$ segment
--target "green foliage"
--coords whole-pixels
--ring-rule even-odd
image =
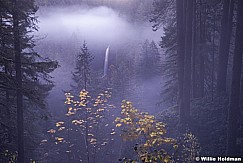
[[[74,85],[71,85],[73,92],[76,93],[80,91],[78,90],[87,89],[91,87],[91,64],[94,58],[90,52],[89,51],[86,43],[85,40],[82,46],[82,47],[78,53],[75,67],[75,71],[72,73],[73,77]]]
[[[160,55],[157,47],[154,41],[151,42],[151,43],[147,40],[145,40],[141,48],[141,51],[139,57],[139,61],[137,69],[137,74],[140,79],[144,80],[148,80],[158,75],[159,75],[160,69]]]
[[[150,22],[154,23],[153,24],[153,30],[155,31],[162,27],[166,26],[171,23],[170,22],[171,18],[174,18],[175,16],[175,1],[166,0],[160,1],[162,0],[153,0],[153,11],[151,13],[150,18]]]
[[[163,35],[161,42],[160,40],[160,45],[165,51],[164,57],[162,65],[162,70],[163,68],[162,74],[165,80],[164,84],[162,89],[161,96],[162,97],[161,102],[168,102],[174,104],[177,102],[178,90],[178,80],[177,55],[176,30],[176,25],[175,23],[176,19],[171,19],[170,23],[168,22],[167,26],[164,27],[164,37]]]
[[[119,56],[117,57],[118,59],[120,61],[115,64],[112,64],[109,68],[109,77],[108,79],[109,87],[112,87],[113,93],[113,97],[119,100],[119,104],[121,100],[125,98],[126,95],[127,97],[130,92],[129,92],[132,88],[132,84],[134,81],[134,66],[130,64],[132,63],[131,58],[128,58],[123,56]]]
[[[20,40],[20,49],[22,77],[22,91],[24,98],[24,123],[25,127],[24,136],[26,140],[25,147],[27,161],[30,157],[34,157],[33,152],[39,144],[38,143],[42,136],[40,132],[44,127],[39,124],[43,123],[43,117],[48,117],[48,112],[45,110],[47,107],[45,99],[48,95],[48,92],[53,88],[54,84],[51,79],[50,73],[54,71],[58,67],[58,63],[47,58],[42,57],[34,51],[35,44],[34,37],[32,32],[38,29],[37,25],[38,21],[35,14],[38,8],[36,7],[33,0],[23,0],[15,4],[15,1],[1,1],[0,4],[0,93],[0,113],[1,111],[0,120],[0,143],[1,151],[11,151],[13,154],[17,149],[17,139],[16,120],[17,116],[16,107],[16,92],[19,88],[16,79],[16,69],[14,65],[17,61],[15,55],[15,46],[16,40]],[[13,27],[14,21],[16,19],[19,23],[18,28]],[[7,159],[4,154],[0,156],[0,161]],[[17,29],[19,34],[18,39],[14,34]],[[18,15],[18,19],[13,18],[15,14]]]
[[[226,153],[227,135],[226,133],[227,129],[227,118],[228,106],[229,98],[230,97],[226,96],[215,97],[213,101],[212,100],[211,96],[205,96],[207,97],[192,100],[192,108],[191,112],[193,120],[192,130],[194,130],[194,133],[198,135],[198,139],[200,140],[201,148],[201,154],[203,155],[207,155],[209,154],[213,156],[223,155]]]

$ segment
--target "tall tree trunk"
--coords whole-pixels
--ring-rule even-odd
[[[212,42],[213,46],[212,53],[212,65],[211,80],[211,92],[212,102],[214,99],[214,87],[215,71],[215,31],[216,25],[216,21],[215,19],[216,15],[214,12],[213,27],[213,37],[212,35],[213,39]]]
[[[178,45],[177,51],[178,73],[178,91],[179,93],[178,98],[178,102],[179,104],[183,95],[183,86],[184,68],[184,59],[185,51],[184,28],[184,18],[183,14],[184,10],[184,0],[177,0],[176,3],[177,21],[177,47]]]
[[[86,120],[85,125],[85,133],[84,137],[85,139],[85,143],[86,153],[87,163],[90,163],[90,151],[89,146],[88,135],[89,131],[88,128],[89,130],[88,119],[88,112],[86,108],[85,115],[85,122]]]
[[[228,118],[228,135],[227,150],[227,154],[230,156],[236,156],[240,153],[238,153],[239,149],[237,146],[237,137],[239,136],[240,122],[240,117],[241,113],[239,105],[240,97],[240,84],[241,76],[242,64],[242,60],[243,46],[242,48],[243,42],[243,1],[239,0],[238,2],[237,19],[236,32],[235,41],[235,45],[233,61],[232,77],[231,90],[230,100]]]
[[[233,15],[234,1],[232,0],[224,0],[223,3],[223,14],[221,22],[220,44],[219,49],[219,61],[217,73],[217,94],[226,93],[226,88],[227,74],[228,60],[229,54],[230,42],[232,30],[232,19]]]
[[[183,90],[183,94],[180,109],[180,122],[183,124],[189,123],[188,122],[190,118],[190,101],[191,83],[191,66],[192,48],[192,29],[193,11],[193,4],[194,0],[187,0],[187,5],[186,12],[187,10],[186,17],[186,31],[185,52],[185,56],[184,75]]]
[[[199,22],[199,42],[200,40],[199,47],[199,61],[200,59],[199,66],[199,72],[198,89],[198,97],[203,97],[204,95],[204,91],[205,69],[204,53],[205,37],[206,33],[205,32],[206,13],[204,7],[205,9],[204,3],[203,5],[202,0],[200,0],[200,5]]]
[[[193,98],[196,97],[196,89],[197,91],[196,87],[197,89],[196,84],[196,56],[197,52],[196,54],[197,37],[197,17],[196,6],[196,2],[194,3],[193,12],[193,41],[192,45],[193,43],[192,56],[192,96]]]
[[[23,108],[23,101],[22,84],[22,80],[21,61],[21,49],[20,44],[19,19],[19,15],[18,0],[16,0],[14,1],[13,20],[13,26],[14,42],[15,62],[16,77],[17,89],[17,128],[18,148],[18,163],[23,163],[25,162],[24,149],[24,127]]]

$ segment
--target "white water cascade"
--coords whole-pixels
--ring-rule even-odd
[[[108,67],[108,62],[109,54],[109,50],[110,46],[108,46],[106,50],[105,57],[104,69],[104,73],[103,77],[105,77],[107,75]]]

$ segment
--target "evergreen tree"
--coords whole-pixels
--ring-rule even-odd
[[[239,149],[240,142],[237,141],[241,132],[240,127],[241,123],[240,116],[239,94],[241,93],[239,83],[240,83],[241,49],[239,45],[242,41],[241,19],[242,15],[238,20],[238,14],[241,15],[241,12],[236,12],[234,8],[241,8],[240,2],[233,1],[218,1],[200,0],[196,1],[186,0],[179,0],[175,3],[166,1],[160,1],[154,0],[154,4],[155,9],[152,21],[154,23],[153,28],[156,29],[163,25],[164,29],[164,34],[162,37],[161,46],[165,51],[165,58],[163,64],[164,75],[166,81],[164,86],[163,97],[168,97],[167,100],[175,97],[179,97],[178,102],[182,98],[183,102],[180,108],[174,107],[168,109],[168,113],[178,112],[181,111],[181,120],[188,120],[190,113],[192,122],[189,127],[194,128],[197,133],[202,144],[202,149],[203,153],[208,153],[210,148],[210,153],[217,155],[220,153],[226,153],[226,148],[228,148],[228,153],[232,155],[240,154]],[[227,93],[227,89],[231,89],[231,96],[228,102],[229,96],[219,97],[215,97],[214,92],[215,86],[217,86],[217,94],[223,93]],[[235,21],[235,13],[237,13],[237,28],[232,23],[232,17]],[[209,145],[213,141],[220,145],[216,148]],[[228,122],[228,146],[226,146],[227,137],[225,133]],[[175,14],[170,18],[168,18],[169,12],[165,13],[168,10]],[[206,128],[200,130],[200,123],[205,124]],[[232,76],[231,87],[227,82]],[[199,121],[198,116],[203,120],[197,124],[193,122]],[[229,106],[229,116],[225,113]],[[234,47],[235,48],[234,55],[232,59],[232,52]],[[204,138],[203,134],[206,134],[207,131],[208,138]],[[228,69],[233,65],[232,72]],[[214,81],[217,73],[217,80]],[[235,42],[231,41],[234,37]],[[217,66],[217,71],[214,70]],[[217,133],[215,130],[217,127]]]
[[[160,67],[160,58],[159,54],[158,49],[154,41],[153,40],[150,44],[148,40],[145,40],[141,48],[141,50],[138,68],[137,68],[138,73],[138,77],[141,79],[148,80],[158,75],[158,74]]]
[[[138,74],[138,79],[139,77],[142,81],[143,79],[148,80],[150,77],[150,68],[149,70],[150,66],[149,53],[150,52],[149,47],[149,41],[147,40],[145,40],[141,48],[141,51],[139,57]]]
[[[74,84],[72,85],[71,85],[73,93],[79,93],[82,89],[89,90],[91,87],[91,65],[94,58],[90,52],[89,51],[86,43],[85,40],[77,56],[76,64],[75,67],[75,71],[72,73],[73,77]]]
[[[161,59],[159,51],[157,46],[155,42],[153,41],[152,40],[149,47],[150,47],[151,66],[151,72],[154,76],[158,76],[160,74],[161,70],[160,67],[161,69]]]
[[[33,50],[35,44],[33,40],[32,32],[37,30],[37,19],[35,15],[37,8],[32,0],[16,1],[1,1],[0,12],[1,18],[0,31],[1,39],[0,54],[2,71],[1,72],[1,91],[5,92],[5,95],[1,96],[1,102],[8,105],[6,112],[1,118],[1,122],[5,127],[3,133],[8,135],[8,142],[2,142],[1,146],[3,151],[11,151],[12,155],[17,151],[18,153],[18,162],[26,162],[28,157],[31,155],[27,148],[35,148],[36,143],[40,141],[40,137],[36,135],[36,132],[31,132],[31,128],[36,128],[39,123],[29,123],[30,119],[34,117],[39,120],[43,117],[47,116],[47,112],[40,109],[41,108],[46,108],[45,98],[48,94],[48,91],[53,87],[53,83],[49,74],[51,72],[57,67],[57,62],[54,62],[48,59],[43,58]],[[0,155],[0,159],[6,160],[5,153],[1,152],[4,156]],[[39,137],[34,143],[27,143],[35,140],[30,137]],[[23,143],[25,139],[29,139],[29,142]]]

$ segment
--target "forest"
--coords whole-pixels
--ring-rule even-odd
[[[243,4],[243,0],[0,0],[0,163],[166,163],[225,162],[243,162]]]

